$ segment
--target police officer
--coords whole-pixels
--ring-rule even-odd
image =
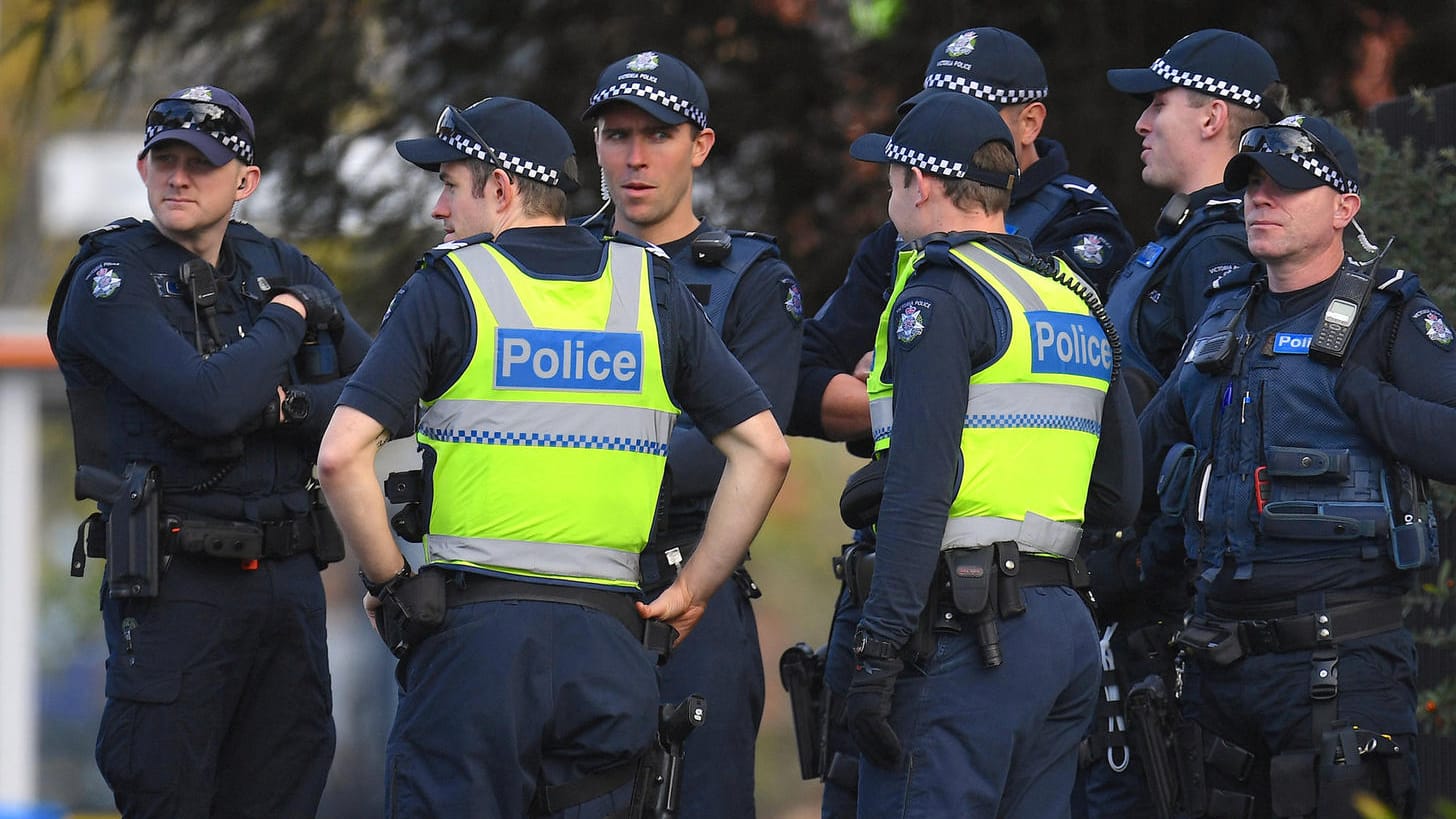
[[[1046,817],[1067,816],[1079,742],[1090,722],[1097,683],[1097,643],[1089,611],[1074,586],[1082,584],[1075,559],[1084,514],[1111,522],[1132,518],[1139,477],[1130,405],[1115,373],[1115,344],[1097,305],[1064,262],[1036,255],[1027,241],[1005,234],[1004,214],[1017,171],[1010,133],[991,105],[967,96],[941,93],[914,106],[891,135],[866,134],[850,148],[857,159],[889,164],[890,217],[905,240],[868,383],[877,457],[886,461],[873,579],[854,640],[855,669],[847,698],[848,725],[860,752],[859,817],[966,815]]]
[[[1285,95],[1272,57],[1254,40],[1230,31],[1208,29],[1181,38],[1149,67],[1108,70],[1111,86],[1148,103],[1134,128],[1142,138],[1143,181],[1173,194],[1156,222],[1156,239],[1142,247],[1113,282],[1107,306],[1126,353],[1128,384],[1135,407],[1141,411],[1170,371],[1185,337],[1206,306],[1208,284],[1217,276],[1249,261],[1238,195],[1222,186],[1222,168],[1236,152],[1238,133],[1277,114]],[[1136,533],[1152,513],[1145,505],[1141,525],[1132,530],[1089,530],[1084,544],[1097,602],[1104,646],[1104,689],[1092,737],[1085,788],[1087,812],[1092,818],[1148,814],[1152,809],[1126,711],[1129,689],[1152,674],[1162,675],[1171,691],[1172,650],[1168,644],[1187,603],[1186,579],[1176,572],[1164,577],[1149,573],[1140,559]]]
[[[1107,307],[1124,345],[1134,404],[1140,411],[1171,371],[1182,342],[1207,303],[1206,288],[1215,277],[1249,260],[1239,209],[1240,198],[1222,186],[1222,168],[1237,151],[1238,135],[1246,128],[1279,117],[1284,93],[1274,61],[1260,44],[1242,34],[1210,28],[1182,37],[1148,68],[1110,69],[1106,75],[1111,86],[1148,104],[1134,126],[1141,139],[1142,181],[1173,194],[1156,224],[1157,239],[1142,247],[1114,279]]]
[[[76,440],[79,487],[103,501],[73,559],[73,575],[85,570],[86,553],[110,558],[100,600],[108,647],[106,702],[97,743],[97,762],[121,812],[128,816],[314,816],[326,779],[335,744],[320,568],[343,555],[338,532],[318,505],[311,472],[317,445],[344,381],[368,348],[368,335],[349,317],[329,279],[301,251],[229,216],[260,184],[253,119],[238,98],[221,88],[201,84],[166,96],[150,108],[137,168],[146,189],[153,221],[122,220],[84,236],[52,302],[49,335],[67,385]],[[95,489],[117,480],[125,490]]]
[[[694,215],[693,172],[705,162],[716,137],[708,123],[709,99],[701,79],[688,65],[668,54],[646,50],[618,61],[603,70],[582,118],[593,122],[596,150],[610,204],[585,225],[597,235],[627,234],[659,246],[670,257],[674,274],[697,296],[725,344],[767,395],[780,429],[788,422],[797,364],[783,352],[800,349],[802,304],[797,282],[770,235],[724,230]],[[694,638],[658,671],[664,703],[675,703],[694,693],[705,696],[712,717],[687,738],[681,811],[684,816],[741,818],[754,816],[754,749],[764,703],[764,676],[757,627],[750,601],[761,594],[742,566],[715,596]],[[664,527],[659,529],[642,555],[643,591],[651,598],[670,585],[698,542],[723,468],[724,457],[684,414],[673,431],[667,467],[670,502]]]
[[[1181,639],[1189,659],[1184,691],[1185,714],[1201,728],[1208,792],[1184,795],[1212,815],[1355,817],[1354,790],[1374,791],[1407,817],[1414,814],[1415,657],[1412,637],[1402,626],[1401,596],[1412,587],[1415,569],[1435,562],[1434,522],[1424,496],[1424,480],[1456,480],[1456,453],[1449,431],[1456,412],[1456,366],[1450,329],[1413,274],[1349,258],[1343,241],[1360,209],[1360,170],[1352,145],[1332,124],[1320,118],[1298,115],[1246,131],[1224,178],[1228,189],[1241,190],[1250,251],[1258,261],[1218,278],[1208,310],[1194,329],[1186,352],[1142,419],[1146,464],[1163,471],[1160,527],[1148,535],[1161,559],[1197,563],[1195,612]]]
[[[965,93],[995,105],[1011,132],[1020,171],[1006,216],[1007,231],[1030,242],[1039,253],[1058,253],[1075,264],[1084,281],[1099,290],[1130,256],[1133,244],[1115,208],[1096,184],[1070,174],[1062,144],[1041,135],[1049,92],[1046,72],[1036,52],[1019,35],[995,27],[979,27],[958,32],[939,43],[927,64],[923,89],[900,105],[901,116],[921,101],[945,92]],[[843,283],[815,316],[807,321],[790,433],[826,439],[854,441],[851,448],[865,454],[870,427],[865,381],[878,322],[886,306],[899,236],[893,223],[888,221],[859,244]],[[848,649],[861,604],[846,587],[838,599],[827,652],[825,675],[831,698],[831,714],[842,716],[842,700],[854,665]],[[854,814],[855,752],[839,717],[831,718],[823,815],[843,817]],[[856,532],[853,552],[847,550],[844,559],[863,560],[873,551],[873,533],[867,529]]]
[[[626,805],[637,759],[653,738],[659,701],[646,619],[669,623],[686,638],[712,595],[742,559],[784,477],[789,454],[761,392],[712,331],[689,293],[650,246],[624,239],[604,242],[565,221],[566,193],[578,188],[572,143],[556,119],[528,101],[493,96],[462,110],[447,106],[433,136],[396,143],[401,157],[441,176],[444,187],[432,214],[444,223],[446,242],[426,254],[419,269],[396,297],[375,346],[345,392],[322,449],[321,476],[369,591],[364,605],[388,636],[388,601],[430,600],[412,628],[443,608],[438,633],[409,632],[410,649],[398,669],[402,695],[387,749],[391,816],[601,815]],[[639,556],[652,526],[673,422],[679,405],[728,460],[702,539],[673,584],[648,606],[639,601]],[[412,578],[390,534],[372,464],[375,445],[416,410],[426,472],[426,569]]]

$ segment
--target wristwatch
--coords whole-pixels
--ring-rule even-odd
[[[412,576],[412,569],[407,561],[395,575],[381,582],[371,581],[361,567],[358,573],[360,578],[367,593],[377,599],[386,590]]]
[[[897,657],[900,653],[900,647],[892,642],[872,637],[864,629],[860,629],[855,632],[853,640],[853,655],[858,659],[882,660]]]
[[[280,405],[284,424],[296,424],[304,422],[309,416],[311,412],[311,400],[307,392],[290,387],[284,387],[284,396]]]

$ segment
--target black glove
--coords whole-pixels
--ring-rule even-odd
[[[269,292],[270,297],[275,297],[281,293],[288,293],[299,299],[305,307],[305,320],[310,328],[320,328],[335,332],[343,329],[343,317],[333,296],[322,286],[301,283],[273,287]]]
[[[861,755],[873,764],[886,769],[894,769],[899,765],[902,755],[902,744],[888,722],[896,680],[904,667],[903,661],[897,658],[875,660],[863,659],[857,664],[846,700],[846,712],[849,731]]]

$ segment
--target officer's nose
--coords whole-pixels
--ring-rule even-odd
[[[626,159],[629,166],[636,167],[641,167],[645,165],[647,157],[646,148],[646,144],[644,140],[634,136],[629,142],[627,155]]]
[[[1152,102],[1144,110],[1138,119],[1135,124],[1135,132],[1142,136],[1146,136],[1152,132]]]

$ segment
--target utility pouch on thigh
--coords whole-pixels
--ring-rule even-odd
[[[316,502],[310,514],[310,524],[314,531],[314,558],[321,566],[341,561],[345,556],[345,549],[342,535],[328,506]]]
[[[872,545],[856,544],[847,550],[842,558],[843,579],[852,601],[857,605],[863,605],[869,596],[875,565],[875,550]]]
[[[1206,810],[1208,794],[1207,777],[1203,754],[1203,740],[1201,726],[1192,720],[1176,719],[1171,727],[1173,758],[1178,785],[1179,803],[1189,816],[1203,816]],[[1176,707],[1170,711],[1176,718]]]
[[[850,475],[841,494],[840,503],[841,520],[851,529],[862,529],[872,526],[877,522],[883,493],[885,473],[889,458],[876,458]]]
[[[967,615],[976,615],[986,610],[992,603],[994,585],[997,581],[996,549],[989,547],[977,548],[955,548],[943,550],[942,556],[947,572],[952,601],[956,610]]]
[[[1316,810],[1319,800],[1316,782],[1316,754],[1312,751],[1298,751],[1281,754],[1270,759],[1271,806],[1274,816],[1302,816],[1310,814]]]
[[[1221,666],[1227,666],[1242,658],[1245,652],[1236,632],[1216,623],[1194,617],[1180,632],[1176,641],[1178,645],[1186,650],[1198,660]]]
[[[380,599],[381,605],[376,614],[376,623],[379,633],[385,644],[396,657],[403,658],[412,648],[437,631],[442,625],[446,609],[446,574],[439,571],[426,570],[415,576],[408,578],[381,592]]]

